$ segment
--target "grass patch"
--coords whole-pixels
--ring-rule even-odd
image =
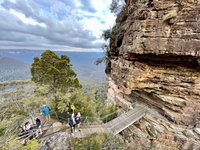
[[[110,149],[121,150],[125,150],[125,144],[123,140],[118,136],[115,136],[103,133],[99,134],[97,134],[95,133],[90,136],[85,138],[79,139],[76,138],[72,140],[72,144],[73,150],[95,150]]]
[[[73,149],[76,150],[84,150],[88,149],[87,150],[91,149],[92,150],[101,150],[102,148],[103,143],[108,139],[108,135],[106,134],[92,134],[92,135],[86,138],[80,139],[73,139],[72,144],[73,142]]]
[[[109,105],[103,109],[101,115],[100,116],[102,121],[105,123],[110,121],[117,117],[117,109],[116,105],[112,104],[113,105]]]
[[[0,128],[0,137],[4,135],[4,131],[5,129],[4,128]]]

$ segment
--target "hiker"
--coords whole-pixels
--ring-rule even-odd
[[[75,107],[73,104],[69,104],[69,111],[70,113],[74,113]]]
[[[33,125],[31,125],[31,123],[29,121],[25,123],[25,134],[27,134],[29,138],[29,140],[33,139],[34,135]]]
[[[21,125],[20,127],[20,131],[19,129],[18,136],[21,137],[25,138],[29,137],[29,139],[33,138],[33,134],[34,132],[33,127],[29,121],[25,123],[23,127]]]
[[[41,120],[38,118],[36,118],[36,126],[38,129],[41,125]]]
[[[25,131],[29,131],[33,129],[32,124],[31,126],[30,122],[26,122],[25,125]]]
[[[22,128],[22,132],[26,132],[26,127],[25,124]]]
[[[75,118],[75,121],[78,129],[80,128],[81,120],[81,116],[80,112],[78,112]],[[81,130],[79,130],[79,131],[80,131]]]
[[[42,113],[45,118],[46,122],[50,121],[51,119],[49,112],[50,114],[50,108],[48,106],[44,105],[43,106],[41,110]]]
[[[73,112],[68,120],[69,125],[71,129],[71,134],[74,135],[76,122],[75,121],[74,114]]]
[[[18,131],[17,134],[18,136],[22,136],[26,134],[25,131],[25,127],[23,126],[24,127],[20,126]]]
[[[36,137],[40,136],[38,135],[41,134],[42,134],[41,125],[41,120],[38,118],[36,118],[36,129],[37,127],[36,132]]]

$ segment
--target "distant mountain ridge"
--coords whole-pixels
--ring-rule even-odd
[[[39,58],[43,51],[29,50],[0,50],[0,82],[4,81],[17,80],[29,79],[31,78],[30,69],[31,65],[33,62],[34,57],[38,56]],[[91,52],[72,52],[60,51],[56,51],[54,52],[58,55],[66,55],[70,57],[71,63],[73,68],[77,74],[79,79],[80,79],[81,83],[86,84],[97,84],[106,83],[105,67],[103,63],[98,66],[95,65],[95,61],[99,58],[103,57],[104,55],[103,53]]]
[[[27,64],[23,62],[12,58],[0,56],[0,69],[3,69],[1,68],[6,69],[17,69],[21,67],[27,67],[28,65]]]
[[[0,56],[0,81],[7,81],[14,80],[19,79],[17,80],[23,79],[21,80],[25,79],[29,79],[30,77],[30,72],[29,65],[27,65],[27,64],[23,62],[12,58]]]

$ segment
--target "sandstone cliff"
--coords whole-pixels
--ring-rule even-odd
[[[116,101],[119,107],[123,108],[127,106],[132,107],[137,103],[147,106],[153,111],[157,112],[168,120],[163,122],[150,115],[139,121],[129,129],[134,132],[126,138],[133,143],[139,140],[136,145],[136,149],[146,148],[147,149],[200,149],[200,59],[200,1],[196,0],[127,0],[122,12],[118,16],[116,20],[116,24],[113,28],[112,32],[112,36],[110,40],[110,48],[109,52],[110,62],[108,66],[109,70],[109,82],[108,99]],[[173,147],[162,147],[167,141]],[[126,130],[122,133],[127,137]]]

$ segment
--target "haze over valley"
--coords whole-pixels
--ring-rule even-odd
[[[42,51],[28,50],[0,50],[0,81],[22,80],[31,78],[30,68],[33,61],[34,57],[38,56],[39,58]],[[71,61],[72,67],[75,71],[77,73],[78,77],[83,84],[101,84],[106,82],[105,67],[103,63],[96,66],[95,61],[99,58],[104,57],[104,54],[100,52],[71,52],[57,51],[56,54],[61,55],[65,54],[66,55],[70,57]]]

